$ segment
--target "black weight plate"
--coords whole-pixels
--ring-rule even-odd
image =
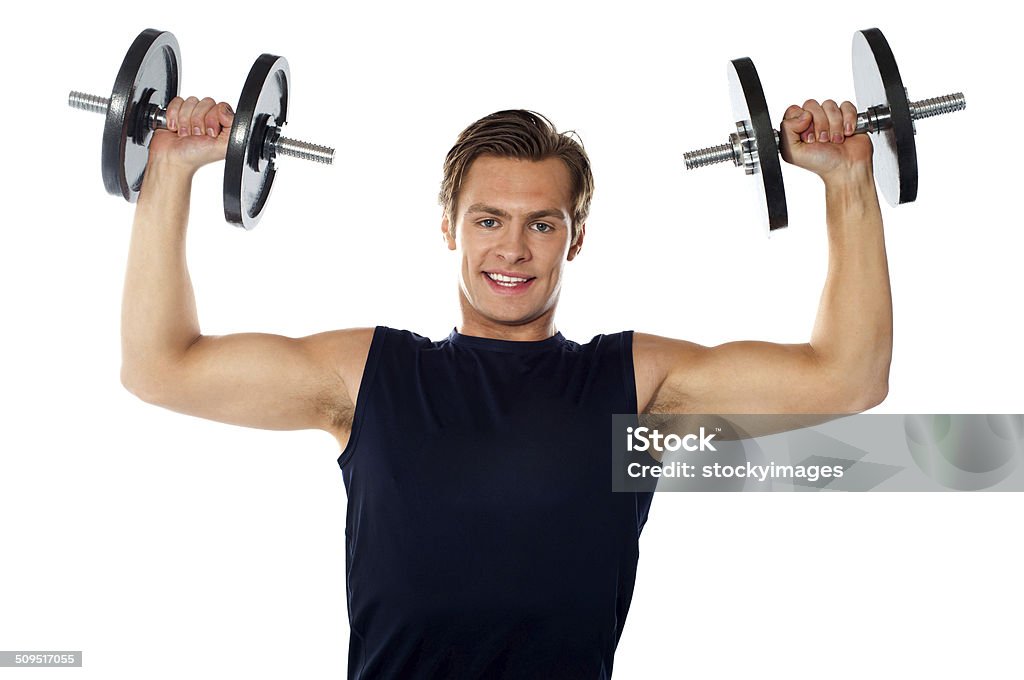
[[[892,124],[890,128],[872,135],[874,175],[887,201],[893,206],[916,200],[918,186],[918,168],[913,124],[906,92],[892,51],[880,30],[874,28],[855,32],[853,39],[852,55],[854,83],[859,112],[874,106],[889,107]]]
[[[155,104],[163,108],[177,95],[180,79],[181,58],[178,43],[170,32],[147,29],[139,34],[130,47],[117,74],[111,95],[104,130],[101,156],[104,185],[109,193],[122,196],[131,203],[137,200],[148,158],[148,145],[152,132],[142,124],[139,105]]]
[[[248,230],[256,226],[262,214],[271,190],[276,172],[273,159],[264,158],[267,134],[272,135],[286,124],[290,74],[286,58],[264,53],[254,63],[245,82],[235,113],[226,155],[224,181],[224,208],[226,220]]]
[[[758,165],[757,172],[761,177],[764,199],[758,202],[762,208],[762,216],[771,231],[788,226],[788,213],[779,152],[760,80],[751,58],[739,58],[731,61],[727,68],[734,115],[737,121],[749,121],[757,145]]]

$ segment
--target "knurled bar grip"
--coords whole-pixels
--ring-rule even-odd
[[[269,145],[273,154],[298,158],[328,165],[332,164],[335,150],[333,148],[290,138],[279,136],[273,144]],[[106,115],[109,107],[109,98],[98,96],[72,90],[69,95],[68,105],[72,108],[91,112]],[[147,118],[151,129],[167,129],[166,110],[151,104]]]
[[[912,121],[964,110],[966,105],[963,93],[955,93],[909,103]],[[686,169],[694,169],[728,161],[736,162],[735,145],[730,143],[684,153]],[[884,106],[870,107],[867,111],[857,113],[857,120],[853,135],[886,130],[892,126],[889,109]]]

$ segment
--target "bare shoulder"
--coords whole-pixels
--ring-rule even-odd
[[[302,338],[302,342],[323,369],[330,372],[345,388],[336,392],[330,401],[321,406],[330,413],[331,432],[337,436],[350,430],[359,389],[374,333],[374,327],[355,328],[327,331]]]
[[[325,366],[333,366],[347,386],[354,381],[356,390],[350,390],[353,398],[358,389],[358,379],[362,374],[374,333],[374,326],[327,331],[304,337],[302,341],[310,352]]]
[[[633,332],[633,355],[638,409],[641,413],[655,410],[663,412],[681,408],[686,397],[678,391],[675,384],[666,384],[666,380],[674,370],[681,366],[697,366],[708,348],[692,342],[639,332]]]

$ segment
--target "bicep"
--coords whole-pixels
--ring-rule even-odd
[[[276,430],[321,429],[335,432],[354,407],[353,380],[356,390],[373,332],[371,328],[334,331],[298,338],[262,333],[243,333],[219,336],[200,336],[176,363],[150,378],[141,397],[150,402],[181,413],[242,426]]]
[[[753,414],[760,413],[833,413],[849,410],[843,376],[836,374],[818,358],[810,344],[783,344],[755,341],[738,341],[711,347],[655,336],[645,336],[640,345],[642,356],[635,357],[646,365],[644,372],[651,386],[648,410],[653,413]]]

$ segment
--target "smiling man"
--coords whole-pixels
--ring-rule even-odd
[[[191,180],[198,166],[223,158],[232,114],[226,104],[176,98],[168,108],[169,131],[156,132],[133,228],[123,306],[123,384],[140,397],[169,409],[230,423],[269,429],[321,428],[337,437],[348,502],[346,525],[350,678],[609,678],[633,592],[640,536],[653,494],[611,492],[609,424],[612,413],[704,413],[857,412],[884,399],[891,353],[891,305],[881,219],[871,171],[871,140],[849,136],[856,113],[851,103],[809,101],[787,111],[781,127],[784,159],[819,174],[825,184],[830,267],[810,343],[790,345],[744,341],[713,347],[629,331],[598,335],[583,345],[562,337],[554,322],[564,266],[580,255],[593,188],[589,159],[578,142],[532,111],[502,111],[483,118],[465,129],[446,158],[441,194],[443,240],[460,258],[461,323],[442,341],[383,326],[333,331],[302,338],[253,333],[218,336],[201,335],[184,255]]]

